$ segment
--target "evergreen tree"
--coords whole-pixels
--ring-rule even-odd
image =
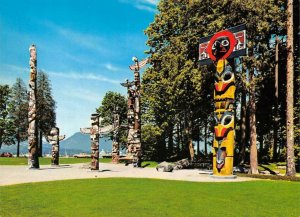
[[[14,108],[12,112],[12,115],[14,119],[14,124],[16,128],[15,133],[15,138],[17,142],[17,157],[19,157],[20,147],[20,142],[24,141],[27,139],[28,119],[28,96],[26,86],[24,82],[19,78],[17,78],[16,82],[12,87],[12,97],[11,101],[14,105]]]
[[[14,111],[14,105],[11,101],[11,91],[8,85],[0,85],[0,150],[2,146],[2,144],[9,145],[10,145],[14,144],[14,140],[15,130],[14,120],[12,114],[13,109]]]
[[[37,77],[37,123],[39,138],[38,142],[39,144],[39,156],[42,156],[42,139],[43,135],[46,139],[49,134],[51,129],[52,128],[56,126],[56,111],[55,113],[56,104],[53,98],[52,93],[51,83],[47,74],[48,73],[42,72],[44,71],[39,71]]]

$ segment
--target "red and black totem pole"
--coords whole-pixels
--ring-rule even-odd
[[[215,66],[214,83],[214,101],[215,108],[214,115],[215,119],[213,149],[213,172],[214,176],[226,177],[233,177],[233,161],[235,137],[235,92],[236,88],[235,84],[234,61],[234,57],[246,55],[246,36],[245,25],[241,25],[225,30],[221,31],[212,36],[201,38],[199,48],[199,60],[201,65],[208,64],[213,64]]]
[[[37,64],[37,56],[36,47],[35,45],[31,45],[29,49],[30,57],[29,66],[30,64],[30,69],[29,90],[29,98],[28,119],[29,124],[28,131],[28,161],[29,169],[38,169],[39,167],[38,151],[37,138],[38,134],[37,136],[36,109],[36,92]]]

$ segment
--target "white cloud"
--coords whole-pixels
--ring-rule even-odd
[[[111,64],[112,63],[106,63],[108,64],[104,64],[104,67],[108,70],[114,72],[123,71],[124,69],[118,67]]]
[[[83,48],[106,54],[111,52],[110,51],[105,45],[106,44],[105,39],[96,35],[75,31],[71,29],[65,28],[57,25],[51,22],[46,22],[45,25],[47,26],[72,43],[73,43]]]
[[[159,1],[160,0],[119,0],[120,2],[130,4],[134,6],[136,8],[140,10],[143,10],[148,11],[152,13],[155,13],[156,11],[156,7]]]
[[[85,73],[73,72],[69,73],[63,72],[58,72],[48,71],[48,74],[52,76],[61,77],[70,79],[83,80],[91,80],[102,81],[114,84],[120,84],[120,81],[118,80],[110,79],[105,77],[101,75],[97,75],[93,73]]]

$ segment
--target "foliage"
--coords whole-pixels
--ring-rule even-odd
[[[104,96],[100,106],[96,109],[97,113],[99,113],[101,118],[102,118],[102,125],[108,125],[113,123],[113,113],[115,109],[116,109],[120,116],[120,123],[122,123],[128,119],[126,119],[127,115],[127,103],[126,98],[119,93],[111,91],[109,91]]]
[[[56,105],[52,95],[51,81],[50,81],[48,76],[47,73],[43,72],[44,71],[39,71],[37,77],[37,111],[38,129],[42,132],[44,137],[48,136],[52,127],[55,127],[56,123],[56,113],[55,111]]]
[[[119,115],[120,126],[122,123],[127,124],[127,102],[126,98],[119,93],[111,91],[110,91],[105,94],[100,106],[96,109],[96,112],[100,114],[101,120],[101,125],[105,126],[113,123],[113,114],[115,110]],[[127,139],[127,131],[123,130],[119,130],[119,141],[121,145],[121,147],[126,147]],[[110,136],[112,140],[113,135],[111,134]]]
[[[17,142],[18,147],[18,151],[17,156],[19,153],[19,148],[20,142],[24,141],[27,139],[28,119],[28,96],[26,86],[22,79],[18,78],[17,77],[16,83],[12,86],[11,90],[12,90],[11,98],[11,102],[14,104],[14,108],[12,112],[12,115],[14,119],[15,131],[15,139]]]
[[[11,90],[8,85],[0,85],[0,150],[2,145],[3,144],[10,145],[14,144],[15,126],[14,119],[12,115],[12,111],[14,110],[14,105],[11,100]]]
[[[175,217],[187,216],[192,217],[205,216],[279,216],[299,216],[300,208],[298,204],[299,198],[300,183],[295,182],[269,181],[238,182],[226,183],[202,183],[175,181],[146,179],[107,178],[102,179],[68,180],[51,182],[23,184],[0,187],[0,195],[6,195],[1,200],[1,215],[6,216],[102,216],[166,216]],[[250,201],[255,209],[249,209],[249,202]],[[33,209],[32,208],[33,204],[40,204]]]
[[[274,86],[275,48],[274,43],[275,35],[279,36],[282,42],[279,55],[279,126],[278,139],[280,151],[284,147],[285,135],[286,82],[285,78],[286,52],[285,48],[286,24],[286,2],[282,0],[276,1],[267,1],[263,0],[253,1],[247,0],[242,2],[238,0],[229,1],[203,0],[187,1],[189,0],[171,1],[161,0],[158,5],[158,12],[155,16],[154,20],[144,32],[148,37],[147,45],[149,46],[150,62],[151,66],[146,70],[143,76],[143,109],[148,113],[143,116],[143,122],[150,123],[159,129],[160,133],[159,145],[152,153],[166,152],[162,155],[165,159],[175,153],[186,155],[186,141],[189,136],[195,141],[202,141],[208,138],[211,142],[211,134],[202,134],[204,126],[209,126],[211,132],[213,107],[212,100],[213,96],[212,71],[210,67],[198,67],[198,48],[199,38],[213,34],[217,31],[244,23],[246,24],[247,36],[248,56],[240,58],[240,61],[236,61],[237,79],[236,106],[249,106],[249,97],[251,93],[252,105],[258,104],[256,110],[248,109],[247,122],[256,115],[257,122],[251,122],[251,129],[257,128],[257,132],[248,133],[247,141],[243,141],[242,134],[243,130],[240,125],[239,113],[236,121],[238,132],[237,143],[236,147],[240,148],[249,144],[249,138],[256,147],[256,135],[260,145],[259,155],[260,159],[266,157],[272,148],[274,132],[273,128],[274,120]],[[246,87],[246,105],[242,105],[240,99],[242,86]],[[295,93],[295,100],[297,107],[299,103],[299,93]],[[296,120],[300,117],[298,110],[297,111]],[[248,76],[250,71],[254,76]],[[295,122],[297,135],[297,122]],[[299,73],[294,76],[299,78]],[[250,125],[246,131],[250,131]],[[246,153],[250,151],[246,147]]]
[[[46,139],[49,134],[50,134],[51,128],[55,127],[56,125],[56,114],[55,110],[56,108],[56,104],[53,98],[52,93],[51,82],[48,77],[47,73],[44,72],[40,70],[38,73],[37,78],[37,90],[36,95],[37,105],[37,124],[39,135],[39,153],[41,157],[42,155],[42,139],[43,135]]]

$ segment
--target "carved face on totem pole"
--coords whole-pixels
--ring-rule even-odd
[[[220,59],[228,52],[229,52],[230,46],[230,42],[228,37],[221,37],[217,39],[216,39],[213,44],[212,47],[212,52],[215,57],[219,60]]]

